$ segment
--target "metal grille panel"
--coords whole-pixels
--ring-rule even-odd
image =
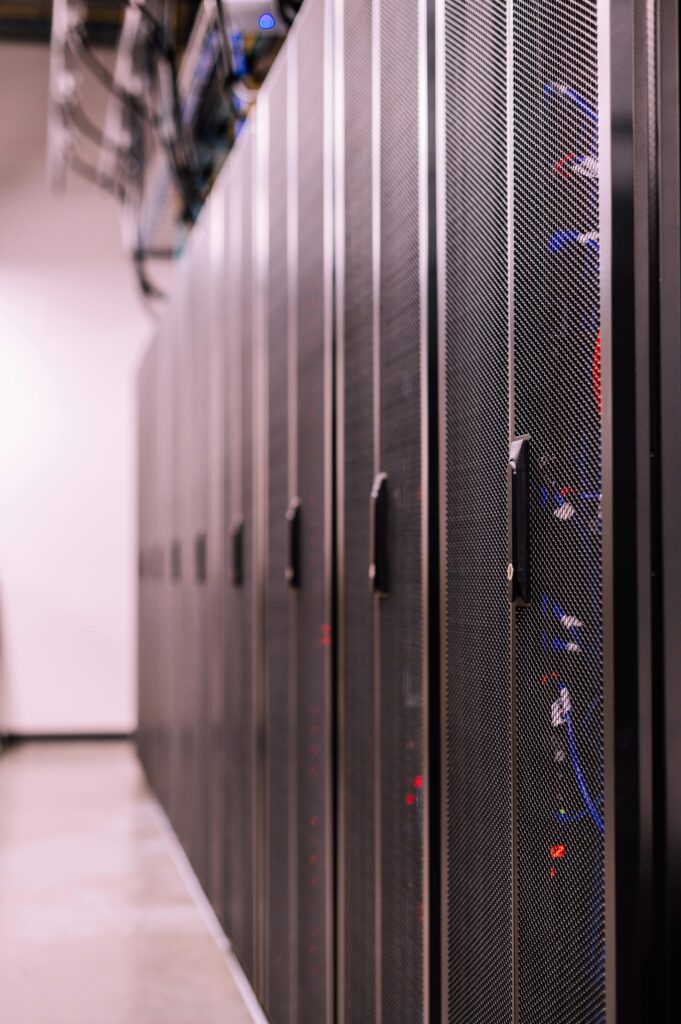
[[[226,590],[226,801],[226,916],[228,935],[249,979],[254,979],[255,770],[254,643],[254,559],[252,420],[252,222],[251,217],[252,139],[246,135],[232,155],[228,193],[231,198],[227,280],[231,311],[227,342],[226,379],[230,441],[227,468],[230,518],[243,520],[243,582],[239,587],[229,583]]]
[[[507,540],[506,467],[508,444],[508,331],[506,51],[506,4],[501,0],[489,0],[473,5],[462,0],[448,0],[445,10],[444,71],[445,265],[444,399],[445,403],[445,650],[446,689],[445,798],[447,916],[446,943],[447,990],[446,1013],[449,1024],[510,1024],[512,1017],[512,947],[510,621],[506,587]]]
[[[208,592],[205,576],[200,580],[197,570],[197,545],[209,542],[207,531],[208,526],[210,426],[209,336],[210,328],[210,239],[206,208],[196,228],[191,266],[192,350],[192,369],[194,479],[193,507],[194,523],[192,542],[192,580],[194,587],[194,620],[196,655],[194,704],[196,747],[195,772],[193,860],[197,875],[205,891],[210,888],[209,867],[209,710],[210,704],[208,642]]]
[[[546,4],[517,0],[513,7],[514,61],[513,89],[514,183],[514,313],[517,432],[531,434],[531,465],[533,606],[517,611],[518,833],[518,955],[520,1020],[525,1024],[550,1020],[555,1024],[604,1021],[604,938],[602,628],[600,353],[597,18],[597,0],[576,4],[561,0]]]
[[[380,0],[380,381],[380,468],[388,474],[389,502],[390,593],[379,605],[380,698],[380,873],[381,877],[380,970],[382,1020],[414,1022],[424,1020],[424,850],[426,840],[422,782],[425,770],[425,719],[423,653],[420,351],[421,347],[419,224],[421,198],[419,191],[419,4],[406,7],[397,0]]]
[[[268,112],[269,125],[268,354],[268,490],[266,622],[266,679],[265,683],[267,810],[265,843],[267,852],[267,966],[266,985],[268,1014],[274,1024],[287,1024],[291,1018],[291,956],[290,829],[292,803],[289,791],[289,765],[291,756],[290,703],[295,694],[290,681],[289,594],[285,579],[286,548],[284,514],[289,502],[288,475],[288,328],[287,194],[287,65],[280,60],[270,86]]]
[[[194,775],[196,740],[194,731],[195,635],[193,627],[194,605],[193,555],[195,525],[193,503],[195,458],[193,441],[194,429],[192,390],[193,373],[191,344],[193,325],[192,321],[190,256],[188,252],[180,269],[183,296],[179,358],[180,404],[179,419],[180,441],[180,515],[183,570],[180,590],[181,618],[183,625],[183,642],[180,653],[181,731],[180,815],[182,827],[180,835],[184,847],[190,857],[193,843]]]
[[[323,52],[325,8],[324,0],[309,0],[298,24],[298,194],[299,214],[298,315],[298,487],[301,504],[301,580],[298,595],[298,634],[299,864],[299,971],[300,975],[299,1024],[317,1024],[326,1018],[326,1000],[329,981],[326,953],[327,906],[326,901],[328,851],[325,836],[330,808],[326,807],[327,779],[326,721],[328,713],[325,692],[329,636],[326,609],[324,530],[324,306],[325,296],[324,265],[324,63],[320,56]]]
[[[374,733],[375,727],[374,702],[375,698],[373,606],[367,575],[370,542],[368,504],[374,473],[373,400],[373,285],[372,256],[371,133],[372,5],[361,0],[347,0],[344,7],[344,79],[345,221],[344,340],[344,453],[343,546],[339,554],[344,564],[343,622],[342,740],[340,795],[342,811],[342,905],[339,909],[343,949],[344,976],[341,980],[345,1022],[373,1024],[376,1018],[375,841]]]

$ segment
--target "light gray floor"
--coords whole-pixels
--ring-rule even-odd
[[[219,949],[182,876],[181,867],[130,746],[124,743],[24,745],[0,757],[0,1020],[5,1024],[244,1024],[252,1019],[241,996],[224,951]]]

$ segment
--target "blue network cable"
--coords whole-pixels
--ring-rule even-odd
[[[557,96],[562,96],[569,100],[591,121],[596,124],[598,123],[598,112],[582,96],[569,86],[559,83],[547,83],[544,87],[545,94],[550,97]]]

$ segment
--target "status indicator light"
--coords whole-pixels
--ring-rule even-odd
[[[259,28],[266,31],[273,29],[275,25],[275,19],[272,14],[268,13],[262,13],[259,17],[258,22]]]
[[[566,848],[564,844],[557,844],[552,846],[550,850],[550,855],[552,860],[556,860],[563,859],[566,852]]]

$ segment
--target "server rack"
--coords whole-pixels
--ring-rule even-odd
[[[209,823],[209,884],[207,889],[211,904],[219,919],[224,923],[224,863],[225,807],[224,798],[225,688],[225,590],[227,585],[228,545],[224,490],[226,448],[225,361],[225,326],[228,316],[225,275],[226,199],[224,187],[216,183],[208,213],[210,297],[208,303],[210,322],[208,326],[210,411],[209,461],[210,467],[208,525],[208,612],[209,700],[208,705]]]
[[[370,5],[349,1],[337,4],[336,43],[337,107],[336,170],[336,323],[338,354],[338,686],[339,690],[338,1013],[340,1021],[423,1021],[430,1017],[430,970],[428,718],[429,714],[428,475],[428,293],[427,4],[405,8],[388,0],[376,0]]]
[[[168,328],[157,337],[155,345],[156,364],[155,371],[155,382],[157,397],[157,412],[155,421],[157,478],[155,488],[158,502],[156,540],[158,551],[158,574],[156,602],[158,647],[157,660],[158,690],[157,780],[161,802],[167,809],[172,806],[171,738],[172,734],[174,689],[173,676],[171,600],[170,577],[168,557],[168,538],[171,532],[172,514],[172,483],[173,465],[171,448],[172,434],[172,353]]]
[[[334,2],[334,52],[328,0],[308,0],[191,242],[176,301],[140,373],[140,750],[150,778],[166,805],[272,1022],[401,1020],[607,1022],[675,1019],[677,932],[676,647],[679,277],[678,23],[673,6],[632,0],[423,2],[406,12],[391,0]],[[437,686],[433,587],[441,570],[442,688],[440,762],[428,692]],[[428,299],[438,277],[438,403],[433,402]],[[427,73],[435,72],[437,153],[429,158]],[[208,586],[197,583],[197,537],[207,535]],[[427,14],[435,14],[435,69],[426,58]],[[442,959],[438,958],[438,855],[442,866]],[[438,481],[441,566],[431,532]],[[438,463],[432,456],[436,403],[442,412]],[[437,174],[437,208],[428,210],[428,174]],[[168,461],[167,435],[176,431],[176,473]],[[437,265],[429,273],[430,236],[438,231]],[[441,785],[442,830],[431,815]],[[166,518],[167,494],[177,495],[174,516]]]
[[[137,663],[138,685],[138,747],[141,761],[151,780],[149,768],[149,735],[148,684],[147,671],[149,638],[147,616],[148,595],[147,518],[147,483],[148,461],[147,424],[148,404],[147,384],[150,355],[149,349],[145,354],[138,373],[137,418],[138,443],[137,462],[138,512],[138,586],[137,599],[138,659]]]
[[[256,854],[257,790],[255,673],[256,663],[255,624],[255,538],[253,420],[253,232],[252,209],[253,135],[246,129],[232,155],[226,183],[226,261],[225,272],[227,307],[225,374],[226,418],[225,505],[233,563],[225,594],[225,808],[225,919],[232,944],[249,978],[255,983],[256,959]]]
[[[288,201],[294,179],[289,170],[291,156],[288,97],[293,61],[281,56],[271,72],[264,94],[258,98],[259,174],[266,185],[258,200],[268,211],[261,239],[263,267],[259,292],[266,314],[263,337],[266,417],[263,457],[266,477],[264,562],[263,566],[264,594],[265,656],[263,683],[265,750],[264,791],[264,928],[263,1003],[273,1024],[286,1024],[296,1019],[295,1003],[297,970],[297,870],[296,753],[297,672],[296,665],[297,605],[295,590],[287,585],[287,527],[285,516],[289,506],[293,447],[289,425],[294,414],[291,397],[295,392],[290,382],[295,342],[294,304],[289,295],[292,277],[289,256],[296,233],[292,222],[295,209]]]
[[[182,295],[180,314],[180,335],[178,349],[178,415],[179,437],[178,465],[179,485],[179,542],[181,554],[181,567],[179,587],[179,612],[182,625],[182,642],[179,647],[177,663],[180,675],[179,684],[181,696],[178,709],[180,745],[180,766],[178,792],[179,837],[192,863],[195,857],[195,810],[197,739],[195,734],[196,638],[194,625],[195,605],[194,553],[195,525],[194,495],[195,491],[195,463],[193,399],[192,319],[193,309],[190,303],[191,277],[191,248],[179,270],[179,285]]]
[[[334,970],[333,953],[332,625],[333,605],[333,455],[332,158],[331,6],[328,0],[312,0],[300,15],[287,45],[292,71],[289,81],[289,110],[294,112],[289,138],[292,165],[288,196],[294,235],[290,240],[290,313],[294,324],[289,353],[289,398],[292,412],[289,437],[291,468],[289,483],[287,580],[295,593],[296,615],[294,639],[297,676],[296,743],[297,809],[297,1020],[303,1024],[332,1019]]]
[[[209,785],[209,725],[210,711],[209,646],[208,561],[210,540],[208,536],[210,444],[210,358],[211,304],[210,229],[209,210],[204,210],[193,232],[189,303],[192,326],[190,337],[191,376],[189,384],[191,395],[193,473],[192,500],[192,590],[194,643],[193,690],[195,753],[193,767],[194,802],[193,843],[193,865],[203,886],[208,892],[210,884],[209,859],[210,840]]]
[[[680,122],[681,41],[678,6],[660,1],[655,21],[649,9],[640,13],[639,23],[646,17],[646,32],[639,33],[657,58],[650,77],[658,87],[656,150],[659,190],[655,196],[654,223],[659,232],[654,235],[659,254],[650,269],[659,269],[659,356],[654,364],[655,374],[653,396],[659,396],[657,430],[658,500],[655,510],[659,517],[656,532],[658,546],[651,576],[658,586],[654,634],[657,643],[662,642],[657,674],[655,718],[658,755],[655,767],[657,839],[651,860],[644,861],[645,879],[657,879],[654,957],[661,974],[648,980],[646,994],[663,993],[658,1015],[668,1022],[678,1015],[681,987],[677,966],[681,955],[681,868],[678,852],[681,847],[681,731],[678,666],[679,660],[678,610],[681,605],[681,575],[679,523],[679,438],[681,434],[681,374],[679,370],[679,338],[681,334],[681,165]],[[640,462],[646,465],[644,448]]]
[[[181,391],[180,360],[182,339],[184,331],[184,291],[182,285],[182,276],[178,274],[169,310],[163,341],[167,350],[169,399],[171,408],[169,433],[167,437],[168,455],[170,465],[168,527],[165,539],[166,544],[167,586],[168,592],[166,641],[169,649],[170,671],[168,682],[171,690],[170,705],[168,773],[170,781],[170,802],[165,806],[177,834],[182,834],[182,712],[184,696],[184,681],[182,671],[183,646],[182,588],[183,560],[181,509],[182,496],[180,399]]]
[[[656,1000],[651,979],[650,859],[656,828],[655,711],[648,641],[651,629],[650,574],[656,563],[649,503],[654,496],[654,394],[654,216],[656,177],[655,7],[622,3],[562,4],[486,3],[475,10],[455,0],[437,5],[438,204],[441,367],[444,582],[443,591],[443,981],[444,1013],[450,1021],[488,1019],[491,1004],[498,1020],[619,1021],[642,1019]]]

